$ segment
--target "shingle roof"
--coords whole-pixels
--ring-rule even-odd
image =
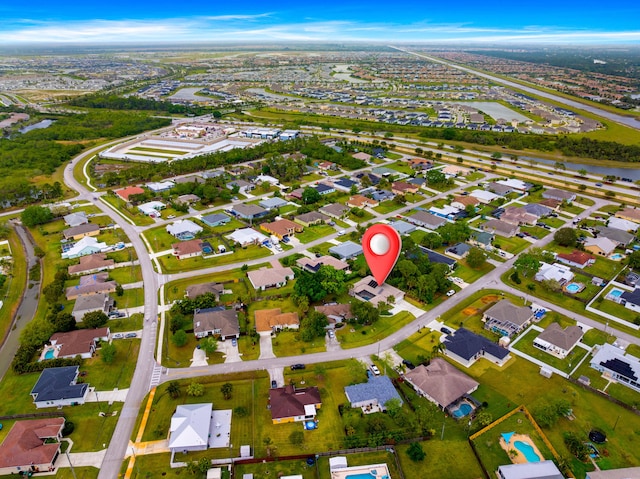
[[[509,300],[505,299],[498,302],[490,308],[483,314],[488,317],[493,318],[501,322],[509,322],[521,326],[532,317],[533,313],[529,307],[520,307],[512,304]]]
[[[206,308],[204,309],[196,310],[193,317],[194,333],[202,333],[210,331],[220,330],[221,336],[225,337],[239,334],[239,328],[238,315],[236,311],[232,309],[226,309],[220,310],[217,308]]]
[[[583,334],[583,332],[581,328],[577,326],[567,326],[564,330],[559,324],[554,322],[549,325],[543,332],[539,334],[537,338],[545,341],[567,351],[569,350],[579,341]]]
[[[61,346],[57,357],[67,357],[90,352],[92,347],[98,339],[108,337],[109,333],[109,329],[105,327],[96,329],[83,329],[72,331],[55,333],[49,340],[51,343],[55,342],[57,346]]]
[[[480,384],[441,358],[434,358],[428,366],[421,365],[405,374],[405,379],[411,383],[418,389],[436,401],[440,406],[444,408],[448,406],[458,399],[471,392]]]
[[[403,402],[388,376],[376,376],[369,378],[367,382],[354,385],[346,386],[344,390],[350,403],[359,403],[365,401],[370,401],[377,400],[379,405],[384,406],[390,399],[398,399],[401,405]]]
[[[59,452],[60,442],[44,443],[44,439],[57,437],[61,432],[65,422],[63,417],[17,421],[12,427],[0,447],[0,468],[11,467],[28,467],[33,464],[48,464],[53,462]]]
[[[68,238],[72,238],[78,235],[92,233],[100,230],[100,227],[95,224],[86,223],[66,229],[63,232],[63,236],[68,239]]]
[[[483,351],[499,359],[503,359],[509,354],[509,350],[500,346],[483,336],[474,333],[464,328],[460,328],[452,335],[446,337],[444,342],[447,348],[447,350],[466,360],[469,360],[479,353]]]
[[[270,403],[272,419],[281,419],[305,415],[305,405],[315,405],[321,403],[320,393],[317,387],[311,387],[303,389],[297,389],[291,385],[281,388],[273,388],[269,390]]]
[[[31,392],[32,395],[36,395],[35,401],[39,402],[78,398],[83,397],[89,385],[86,383],[78,384],[74,384],[79,370],[79,366],[62,367],[48,368],[43,370]]]

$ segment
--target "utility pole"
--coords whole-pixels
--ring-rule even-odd
[[[72,465],[68,451],[68,450],[69,449],[65,450],[65,453],[69,463],[74,479],[77,479],[73,465]]]

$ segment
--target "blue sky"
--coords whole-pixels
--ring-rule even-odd
[[[395,2],[325,0],[317,2],[283,0],[274,2],[250,0],[235,2],[206,1],[131,0],[83,1],[30,0],[23,9],[20,2],[0,2],[0,44],[30,43],[37,44],[67,43],[71,44],[160,42],[165,43],[221,42],[346,41],[376,41],[388,43],[415,42],[456,42],[597,44],[628,43],[640,44],[640,2],[636,0],[614,2],[587,0],[545,1],[447,0],[402,0]]]

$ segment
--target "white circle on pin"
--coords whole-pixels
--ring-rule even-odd
[[[390,243],[388,237],[383,234],[380,233],[373,235],[370,241],[370,245],[371,251],[375,254],[380,256],[385,254],[389,252],[390,247]]]

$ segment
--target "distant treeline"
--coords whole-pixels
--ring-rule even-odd
[[[579,138],[568,135],[559,136],[555,135],[542,135],[511,133],[485,132],[450,128],[441,129],[428,128],[419,135],[424,138],[460,141],[477,144],[492,146],[504,146],[514,150],[531,149],[550,152],[558,149],[564,156],[583,157],[604,160],[611,160],[627,162],[640,162],[640,145],[626,145],[614,142],[595,140],[583,137]]]
[[[81,107],[102,109],[121,110],[136,110],[164,112],[174,114],[191,114],[200,115],[208,113],[212,113],[215,117],[221,116],[220,112],[209,107],[175,104],[169,101],[159,101],[132,96],[124,97],[116,95],[93,94],[84,96],[77,97],[69,101],[69,105]]]

